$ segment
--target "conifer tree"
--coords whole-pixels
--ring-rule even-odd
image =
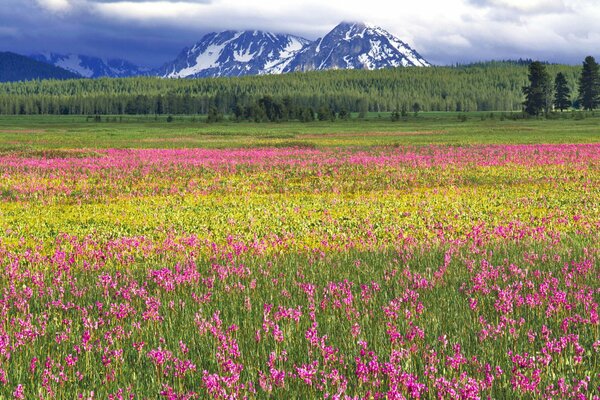
[[[213,106],[209,108],[209,110],[207,118],[207,123],[212,123],[221,122],[223,119],[223,114],[219,112],[217,108]]]
[[[582,107],[586,110],[592,110],[596,108],[600,105],[600,76],[599,67],[592,55],[585,58],[579,82],[579,100]]]
[[[567,85],[567,81],[565,76],[562,72],[558,72],[556,76],[555,81],[555,88],[554,107],[562,112],[563,110],[568,109],[571,105],[570,94],[570,90]]]
[[[552,86],[550,76],[546,70],[545,65],[538,61],[534,61],[529,66],[529,73],[528,77],[530,85],[522,88],[526,98],[524,104],[526,112],[531,115],[538,115],[543,112],[547,113],[552,103]]]

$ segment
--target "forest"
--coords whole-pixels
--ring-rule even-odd
[[[286,119],[309,120],[315,118],[326,118],[327,112],[341,118],[349,113],[435,111],[520,111],[523,107],[523,87],[528,83],[528,68],[526,63],[510,62],[490,62],[446,67],[385,69],[374,71],[344,70],[233,78],[183,79],[165,79],[146,77],[110,79],[41,80],[0,84],[0,115],[100,115],[155,114],[159,115],[208,114],[217,120],[225,113],[240,119]],[[576,97],[580,67],[550,64],[545,66],[551,76],[562,73],[571,92]],[[272,107],[270,111],[264,106],[265,102]]]

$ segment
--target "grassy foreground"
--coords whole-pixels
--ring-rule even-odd
[[[0,399],[140,399],[261,398],[400,399],[556,398],[595,399],[600,395],[600,206],[600,147],[595,119],[518,121],[471,117],[462,123],[455,116],[431,114],[397,123],[377,119],[350,123],[263,125],[136,121],[101,123],[50,118],[0,119]]]

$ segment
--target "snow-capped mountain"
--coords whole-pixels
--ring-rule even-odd
[[[195,45],[191,48],[184,49],[174,61],[165,65],[156,72],[160,76],[170,78],[214,77],[219,76],[237,76],[281,73],[293,59],[296,53],[308,45],[310,41],[296,36],[270,33],[259,31],[223,31],[225,32],[207,34]]]
[[[149,70],[135,65],[127,61],[119,59],[111,59],[105,60],[100,58],[82,55],[70,54],[65,55],[53,53],[48,53],[44,54],[35,54],[31,56],[32,59],[56,66],[67,70],[77,74],[85,78],[111,77],[115,78],[147,75]]]
[[[104,59],[82,55],[49,53],[31,55],[32,59],[62,68],[86,78],[146,76],[158,76],[166,78],[192,78],[276,74],[291,72],[336,69],[376,69],[411,66],[427,67],[431,65],[408,45],[382,28],[362,23],[353,23],[343,22],[322,38],[312,42],[297,36],[285,34],[277,34],[261,31],[226,31],[208,34],[192,47],[184,49],[174,61],[164,64],[161,68],[154,70],[137,66],[125,60],[113,59]]]
[[[256,31],[229,31],[207,34],[194,47],[185,49],[173,62],[166,64],[153,74],[167,78],[182,78],[277,74],[289,72],[335,69],[377,69],[410,66],[431,66],[427,61],[405,43],[382,28],[361,23],[344,23],[340,24],[324,37],[313,42],[296,36]]]
[[[353,23],[343,22],[322,38],[315,41],[298,53],[292,62],[287,65],[283,72],[337,69],[366,69],[370,70],[395,67],[418,66],[422,67],[431,65],[414,50],[402,41],[382,28],[361,23]]]

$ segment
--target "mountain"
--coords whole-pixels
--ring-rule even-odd
[[[47,53],[45,54],[35,54],[31,56],[32,59],[62,68],[77,74],[85,78],[89,78],[110,77],[115,78],[147,75],[149,70],[135,65],[127,61],[119,59],[111,59],[105,60],[100,58],[83,55]]]
[[[32,59],[65,69],[85,78],[147,76],[157,76],[165,78],[193,78],[277,74],[300,71],[340,69],[366,69],[371,70],[387,68],[414,66],[425,67],[430,65],[427,61],[408,45],[382,28],[362,23],[342,22],[324,37],[312,42],[297,36],[259,31],[228,31],[206,34],[200,41],[190,48],[185,49],[172,61],[155,70],[143,68],[124,60],[114,59],[104,59],[82,55],[49,53],[31,55]]]
[[[285,67],[284,72],[321,70],[336,69],[366,69],[370,70],[397,67],[417,66],[421,67],[430,66],[427,61],[405,43],[382,28],[361,23],[353,23],[343,22],[322,38],[312,43],[297,54],[294,59]]]
[[[174,61],[166,64],[157,71],[157,75],[168,78],[186,78],[272,74],[281,73],[293,59],[296,53],[308,45],[310,41],[296,36],[270,33],[261,31],[223,31],[225,32],[207,34],[193,47],[184,49]]]
[[[27,57],[8,52],[0,52],[0,82],[6,82],[23,81],[39,79],[72,79],[79,78],[79,76],[67,70],[33,60]]]
[[[335,69],[376,69],[411,66],[431,66],[427,61],[405,43],[382,28],[361,23],[349,23],[345,22],[340,24],[321,39],[313,42],[296,36],[258,31],[229,31],[207,34],[193,47],[184,49],[174,61],[166,64],[153,74],[167,78],[188,78],[274,74],[290,72]]]

